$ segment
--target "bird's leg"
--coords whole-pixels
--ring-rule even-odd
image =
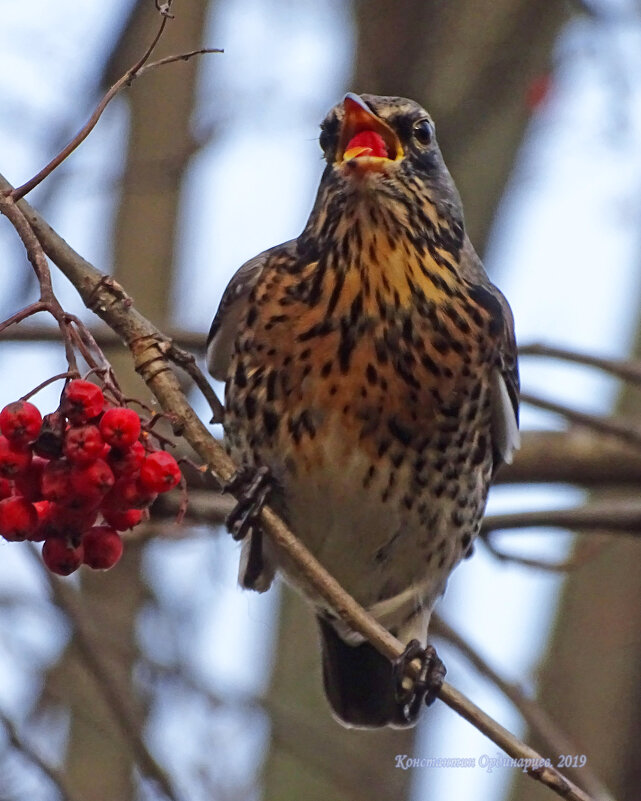
[[[402,713],[408,723],[413,723],[416,719],[423,701],[428,706],[432,704],[438,695],[444,680],[446,669],[433,646],[428,645],[424,648],[417,639],[413,639],[407,645],[403,653],[393,661],[393,672],[396,700],[402,708]],[[413,660],[418,660],[420,664],[419,676],[415,679],[409,677],[407,673],[407,667]]]
[[[223,491],[236,495],[237,503],[227,517],[225,523],[233,538],[238,541],[244,539],[247,534],[255,530],[256,524],[271,488],[271,478],[269,469],[263,466],[256,468],[244,466],[239,468],[232,478],[224,484]]]

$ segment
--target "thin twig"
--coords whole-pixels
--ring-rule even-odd
[[[533,569],[556,573],[566,574],[575,570],[594,559],[610,543],[602,542],[591,542],[586,544],[580,553],[574,553],[566,559],[556,560],[548,560],[523,556],[507,552],[500,549],[495,545],[490,537],[483,537],[482,541],[490,553],[501,562],[506,562]]]
[[[70,379],[74,374],[68,371],[53,376],[45,380],[20,398],[22,400],[27,401],[43,389],[51,384],[63,379]]]
[[[457,632],[438,615],[433,615],[431,619],[430,633],[442,638],[455,647],[476,669],[479,673],[489,679],[514,705],[528,725],[548,750],[548,754],[552,759],[563,754],[580,754],[580,748],[571,742],[558,723],[552,720],[537,702],[528,696],[521,686],[504,678]],[[596,775],[585,765],[582,769],[568,768],[568,772],[573,775],[575,780],[594,796],[595,801],[614,801],[611,794]]]
[[[53,326],[28,323],[17,327],[8,338],[15,342],[48,342],[55,341],[58,336]],[[185,350],[195,352],[200,355],[204,353],[206,338],[202,331],[191,331],[176,329],[170,329],[165,332],[168,339],[178,347]],[[92,336],[98,347],[103,350],[122,345],[121,341],[113,331],[100,324],[98,328],[91,328]],[[0,333],[3,329],[4,324],[0,324]],[[20,318],[24,319],[35,311]]]
[[[63,773],[43,759],[33,747],[19,733],[14,723],[6,713],[0,710],[0,723],[4,728],[10,743],[14,749],[18,751],[33,764],[37,766],[42,773],[46,775],[51,782],[56,788],[63,801],[82,801],[71,790]]]
[[[222,423],[224,414],[224,408],[210,384],[198,366],[195,357],[189,352],[184,350],[171,340],[167,352],[167,357],[173,362],[183,369],[192,379],[207,401],[209,405],[213,415],[211,423]]]
[[[567,361],[573,363],[596,368],[630,383],[641,384],[641,363],[637,361],[603,358],[569,349],[536,343],[519,347],[519,356],[536,356],[552,358]]]
[[[162,19],[155,37],[141,58],[123,75],[110,87],[98,104],[88,121],[76,135],[52,160],[27,182],[11,191],[11,196],[14,202],[24,197],[36,187],[70,156],[87,137],[99,121],[108,104],[123,88],[132,84],[134,80],[147,71],[154,68],[182,60],[188,60],[196,55],[214,53],[222,53],[222,49],[204,48],[163,58],[149,64],[146,64],[158,43],[171,16],[165,13],[159,8],[162,14]]]
[[[0,334],[2,333],[11,326],[19,323],[33,315],[43,311],[49,311],[47,304],[40,301],[37,301],[22,309],[10,317],[0,323]],[[51,332],[51,338],[54,339],[53,332]],[[19,338],[12,338],[16,341],[19,341]]]
[[[481,531],[484,536],[494,531],[527,528],[556,527],[575,530],[621,533],[637,536],[641,533],[641,502],[634,500],[612,501],[596,502],[572,508],[488,515],[483,521]]]
[[[12,224],[26,249],[27,255],[37,277],[40,287],[40,301],[37,305],[48,311],[55,319],[59,327],[63,339],[68,366],[71,372],[79,373],[70,335],[70,325],[67,315],[54,294],[51,279],[48,263],[41,245],[21,210],[16,206],[11,194],[0,193],[0,213],[6,216]]]
[[[520,397],[521,402],[561,415],[571,422],[587,427],[600,434],[613,437],[628,445],[641,449],[641,431],[638,426],[628,425],[619,422],[576,410],[566,405],[546,400],[532,394],[521,392]]]
[[[207,54],[223,54],[225,49],[219,48],[201,48],[190,51],[171,55],[147,64],[139,69],[134,77],[139,77],[148,71],[155,68],[180,61],[187,61],[196,56]]]
[[[116,288],[94,267],[72,250],[24,200],[20,205],[47,254],[76,287],[86,304],[120,335],[130,348],[136,368],[165,411],[175,415],[185,438],[220,482],[229,480],[235,471],[234,465],[221,446],[210,434],[188,403],[162,349],[163,335],[133,307],[129,298],[121,287]],[[261,526],[284,557],[294,563],[304,584],[316,596],[328,604],[347,625],[363,636],[381,653],[392,660],[403,654],[403,645],[365,611],[318,562],[271,509],[265,508],[261,515]],[[450,685],[445,682],[439,694],[441,700],[486,735],[509,755],[516,759],[531,760],[528,774],[570,801],[588,801],[590,797],[553,767],[547,767],[539,754],[521,741]],[[418,678],[418,665],[412,662],[411,671]],[[7,188],[7,182],[0,176],[0,188]]]
[[[75,592],[63,581],[52,575],[42,564],[40,558],[36,556],[36,560],[48,580],[55,602],[67,615],[74,627],[75,637],[74,641],[87,668],[92,675],[109,708],[131,748],[137,764],[142,774],[156,785],[170,801],[180,801],[180,797],[167,775],[148,749],[143,739],[138,720],[133,711],[133,706],[124,686],[116,677],[112,668],[104,664],[93,632]],[[37,551],[31,550],[35,557]]]

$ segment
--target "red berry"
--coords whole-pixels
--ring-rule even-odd
[[[180,468],[172,455],[164,451],[157,451],[147,455],[140,471],[140,482],[141,486],[148,489],[153,492],[157,492],[162,493],[170,490],[179,483],[181,476]]]
[[[61,538],[54,538],[45,539],[42,551],[42,557],[45,564],[51,571],[59,575],[67,576],[75,571],[83,563],[84,549],[82,543],[75,547]]]
[[[52,503],[49,509],[48,515],[51,526],[57,534],[68,536],[77,535],[94,524],[97,518],[98,512],[96,507],[86,508],[76,508],[66,505],[64,506],[56,503]]]
[[[92,499],[96,499],[96,503],[113,487],[115,480],[112,470],[104,460],[98,459],[86,466],[74,466],[71,471],[71,485],[73,493],[83,498]]]
[[[103,509],[102,514],[104,519],[107,524],[118,531],[124,531],[133,528],[140,523],[143,518],[143,512],[139,509],[132,508],[124,510]]]
[[[23,498],[15,496],[0,501],[0,535],[10,541],[23,541],[35,533],[38,522],[37,511],[33,505]]]
[[[54,533],[53,526],[51,520],[51,510],[54,505],[52,502],[45,500],[34,502],[33,506],[36,510],[38,519],[37,527],[33,534],[28,537],[29,541],[38,542],[43,541]]]
[[[108,456],[107,460],[113,471],[115,476],[119,478],[124,476],[133,477],[138,475],[145,458],[146,452],[144,446],[140,441],[136,441],[130,447],[123,450],[113,447]]]
[[[80,465],[85,465],[97,459],[102,457],[105,448],[105,444],[99,428],[94,425],[86,425],[78,427],[72,427],[66,432],[63,449],[64,454],[70,462]]]
[[[24,472],[28,467],[32,458],[32,451],[27,448],[20,448],[3,436],[0,436],[0,476],[11,479]]]
[[[35,502],[42,499],[42,479],[43,473],[48,461],[38,456],[34,456],[27,470],[16,477],[15,482],[16,492],[20,494],[30,501]]]
[[[42,495],[44,499],[59,502],[63,502],[68,499],[71,493],[70,475],[71,469],[71,465],[67,460],[61,459],[55,459],[46,464],[43,470],[41,484]]]
[[[111,445],[120,448],[124,448],[131,445],[139,439],[141,428],[141,422],[139,416],[134,410],[126,408],[114,407],[105,411],[100,421],[100,430],[105,441]]]
[[[157,493],[151,491],[147,488],[143,487],[138,479],[126,477],[118,480],[114,486],[105,496],[101,505],[101,510],[113,510],[122,511],[133,508],[146,508],[156,499]]]
[[[97,526],[86,531],[83,537],[84,557],[84,563],[93,569],[107,570],[115,565],[121,558],[123,551],[123,543],[119,533],[109,526]]]
[[[11,496],[13,490],[13,486],[11,481],[5,478],[0,477],[0,501]]]
[[[4,407],[0,413],[0,429],[5,436],[14,443],[24,445],[36,439],[40,432],[42,417],[36,406],[26,401],[17,401]]]
[[[100,388],[90,382],[78,379],[74,379],[68,383],[64,391],[61,404],[61,410],[70,421],[75,424],[83,424],[100,414],[104,405],[104,397]]]
[[[526,88],[526,93],[525,100],[527,108],[531,111],[537,110],[547,99],[551,89],[552,81],[550,74],[542,74],[535,77]]]

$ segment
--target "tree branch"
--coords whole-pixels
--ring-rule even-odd
[[[598,369],[629,383],[641,384],[641,364],[637,361],[605,358],[579,352],[569,349],[536,343],[519,347],[519,356],[537,356],[557,359]]]
[[[63,801],[81,801],[70,789],[63,774],[57,769],[42,758],[34,748],[20,735],[18,730],[14,723],[8,715],[0,710],[0,723],[6,731],[9,742],[13,748],[21,753],[25,758],[38,767],[41,772],[46,775],[53,785],[55,786]]]
[[[483,521],[481,531],[483,535],[500,530],[536,527],[558,527],[573,530],[579,529],[592,531],[622,533],[637,536],[641,533],[641,502],[635,500],[613,501],[609,501],[589,503],[582,506],[565,509],[559,509],[489,515]]]
[[[431,633],[442,638],[456,648],[479,673],[489,679],[511,702],[520,713],[532,732],[536,734],[547,749],[551,759],[562,754],[580,754],[580,748],[572,743],[556,722],[552,720],[536,701],[529,697],[519,685],[509,681],[502,676],[457,632],[438,615],[433,615],[431,619]],[[587,766],[568,770],[581,785],[599,801],[614,801],[612,795],[599,779]]]
[[[147,63],[160,39],[171,16],[158,6],[162,19],[157,32],[148,48],[140,59],[110,87],[98,104],[88,121],[70,142],[44,167],[33,177],[22,185],[11,190],[11,198],[16,201],[24,197],[37,186],[73,153],[88,136],[97,124],[109,103],[124,87],[128,86],[145,72],[154,68],[182,60],[186,61],[197,55],[224,52],[220,49],[205,48],[165,57],[151,63]]]
[[[126,686],[118,680],[112,668],[104,663],[96,637],[91,628],[81,604],[76,597],[75,591],[62,580],[54,576],[42,565],[39,557],[36,561],[48,580],[53,597],[58,607],[63,610],[73,625],[80,656],[104,697],[113,716],[131,748],[137,764],[143,776],[154,783],[169,801],[180,801],[181,797],[173,786],[167,774],[155,759],[145,744]]]
[[[576,410],[566,405],[544,399],[529,393],[521,392],[520,397],[522,403],[526,403],[536,407],[562,416],[571,422],[581,425],[601,434],[615,438],[626,445],[641,449],[641,430],[637,425],[627,424]]]
[[[566,574],[586,564],[597,556],[606,546],[606,542],[596,542],[586,543],[579,553],[572,553],[569,557],[559,560],[551,560],[524,556],[504,551],[497,547],[489,536],[482,537],[482,542],[492,555],[500,561],[507,562],[529,568],[554,573],[561,573]]]
[[[588,487],[618,486],[636,488],[641,484],[641,452],[617,440],[597,435],[585,428],[577,427],[567,431],[527,431],[522,433],[522,447],[515,455],[514,464],[502,466],[496,478],[495,484],[534,483],[564,483]]]

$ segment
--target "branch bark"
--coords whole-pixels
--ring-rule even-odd
[[[479,673],[489,679],[512,703],[552,756],[557,756],[561,754],[580,754],[580,748],[571,741],[556,721],[552,720],[541,706],[517,684],[509,681],[501,675],[456,631],[437,615],[431,617],[431,633],[442,638],[456,648]],[[586,765],[583,769],[569,769],[574,775],[598,801],[614,801],[611,794],[601,781]]]
[[[635,500],[614,500],[589,503],[583,506],[564,509],[559,509],[489,515],[483,520],[482,533],[486,535],[494,531],[535,527],[559,527],[573,530],[596,531],[610,533],[621,533],[639,536],[641,532],[641,503]]]
[[[83,801],[75,795],[69,786],[62,772],[44,760],[32,745],[22,737],[11,718],[0,710],[0,723],[5,729],[10,745],[38,768],[50,781],[54,785],[63,801]]]
[[[607,436],[598,435],[586,428],[578,426],[567,431],[524,432],[522,436],[522,448],[517,453],[513,464],[502,468],[499,472],[495,483],[564,483],[588,487],[616,486],[637,488],[641,482],[641,454],[638,449]]]

